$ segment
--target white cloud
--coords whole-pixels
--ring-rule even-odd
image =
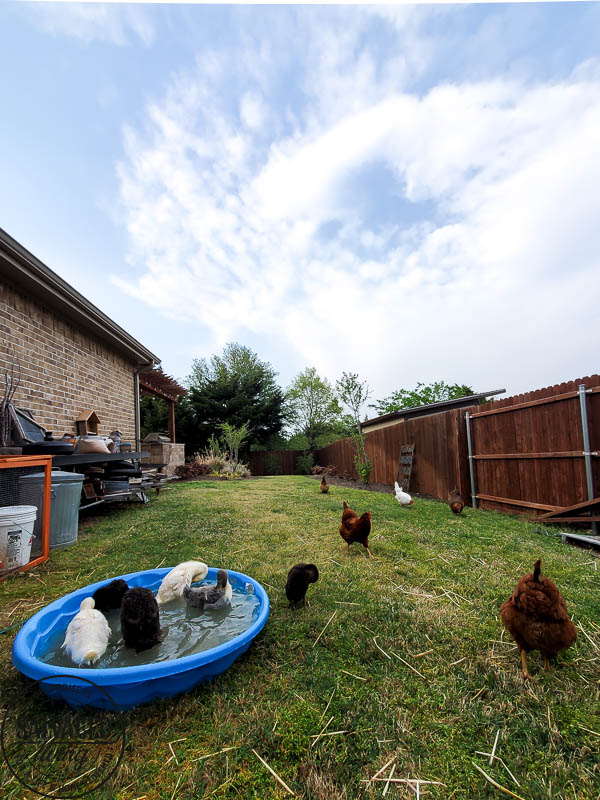
[[[487,390],[527,374],[525,389],[592,370],[578,364],[565,333],[596,313],[600,292],[592,277],[600,265],[600,212],[596,199],[600,170],[597,132],[600,128],[600,82],[596,65],[588,64],[564,81],[530,84],[504,79],[438,85],[424,93],[410,92],[405,84],[407,64],[392,66],[398,54],[380,62],[360,40],[358,24],[340,37],[324,29],[310,48],[301,79],[303,102],[290,102],[285,124],[277,86],[231,74],[225,59],[211,53],[200,68],[177,79],[165,99],[149,106],[145,130],[125,130],[125,157],[118,168],[124,216],[139,277],[114,278],[120,287],[165,315],[208,325],[217,344],[252,334],[287,343],[293,364],[312,365],[333,380],[343,370],[357,371],[375,386],[378,395],[423,380],[447,379]],[[381,166],[393,177],[398,218],[392,215],[394,198],[382,195],[368,175]],[[235,104],[223,90],[233,78],[243,87]],[[253,55],[246,52],[240,60],[246,72]],[[411,16],[402,13],[396,23],[404,28]],[[327,44],[315,62],[310,55]],[[270,58],[263,47],[257,61]]]
[[[244,124],[251,129],[258,129],[264,123],[266,116],[266,110],[261,98],[257,93],[251,92],[246,92],[243,96],[240,105],[240,116]]]
[[[23,8],[28,10],[30,18],[41,30],[54,35],[63,35],[78,39],[87,44],[96,40],[120,46],[124,46],[138,40],[147,46],[151,45],[155,38],[154,26],[148,13],[138,4],[116,4],[55,2],[22,3]]]

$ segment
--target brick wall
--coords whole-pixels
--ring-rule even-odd
[[[36,421],[57,435],[76,432],[75,420],[83,410],[95,410],[100,420],[99,433],[108,434],[116,428],[122,431],[125,440],[135,443],[134,395],[133,364],[86,333],[54,315],[50,310],[27,298],[17,290],[0,281],[0,378],[3,384],[5,371],[14,350],[21,365],[21,384],[14,398],[15,405],[31,410]]]

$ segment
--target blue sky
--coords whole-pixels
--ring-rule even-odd
[[[516,393],[597,372],[600,239],[600,4],[586,3],[384,6],[233,6],[84,4],[11,2],[0,5],[0,225],[161,358],[166,372],[183,380],[194,358],[218,352],[228,340],[246,343],[274,366],[284,387],[303,367],[312,366],[333,382],[343,370],[359,372],[378,398],[398,388],[441,379]]]

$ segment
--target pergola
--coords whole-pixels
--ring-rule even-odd
[[[140,373],[139,380],[140,394],[157,396],[167,401],[168,405],[168,432],[171,442],[175,444],[175,413],[174,408],[180,396],[186,394],[188,390],[180,385],[171,377],[167,375],[158,369],[154,369]]]

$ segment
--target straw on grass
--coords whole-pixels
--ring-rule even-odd
[[[427,680],[426,676],[425,676],[401,657],[393,651],[389,651],[398,659],[417,675],[424,680]]]
[[[384,796],[386,795],[388,791],[390,786],[390,782],[392,778],[396,768],[396,764],[393,764],[390,773],[388,780],[385,785],[383,791],[382,795]]]
[[[328,721],[322,729],[319,734],[315,735],[314,735],[310,738],[314,738],[314,741],[310,744],[311,747],[316,744],[321,737],[322,736],[329,725],[334,718],[333,714]]]
[[[380,768],[370,780],[374,780],[375,779],[385,771],[385,769],[389,766],[396,760],[396,756],[394,756]]]
[[[434,652],[435,648],[433,648],[428,650],[427,650],[417,654],[413,655],[413,658],[419,658],[431,653]]]
[[[333,696],[335,692],[335,686],[331,694],[328,702],[324,711],[321,716],[319,721],[321,722],[325,715],[327,711],[332,700]]]
[[[497,745],[500,731],[500,729],[498,729],[495,739],[491,754],[490,755],[489,765],[492,766],[495,755]]]
[[[343,669],[340,671],[358,680],[367,682],[366,681],[368,680],[366,678],[355,675]]]
[[[190,763],[205,760],[212,757],[230,750],[240,749],[236,746],[230,746],[206,755],[190,760]]]
[[[378,637],[374,637],[373,640],[374,643],[379,650],[390,660],[391,660],[391,658],[377,643],[376,638]]]
[[[328,626],[333,619],[337,613],[337,610],[335,610],[317,638],[313,644],[313,648],[315,647],[318,642]]]
[[[295,797],[297,796],[290,788],[277,774],[257,752],[253,747],[252,751],[261,762],[268,770],[282,787],[290,794]]]
[[[181,781],[182,776],[181,773],[178,777],[178,779],[170,799],[171,800],[174,798],[176,793],[179,786],[180,781]]]
[[[519,800],[525,800],[525,799],[506,788],[502,786],[498,783],[492,778],[480,767],[474,762],[472,762],[473,766],[484,775],[484,776],[490,783],[501,791]]]
[[[501,763],[517,786],[520,786],[520,784],[516,778],[502,758],[494,754],[493,758]],[[476,754],[482,755],[487,757],[492,755],[490,753],[479,751],[475,751]]]

